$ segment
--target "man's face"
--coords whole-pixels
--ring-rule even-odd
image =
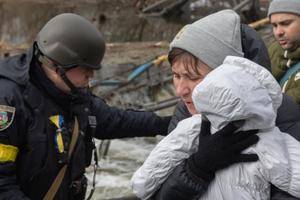
[[[67,71],[66,74],[69,79],[73,84],[76,88],[84,88],[88,87],[90,79],[94,76],[94,70],[86,67],[82,67],[78,66],[79,67],[76,67]]]
[[[279,43],[282,48],[286,50],[293,51],[299,47],[300,47],[300,16],[294,14],[286,13],[276,13],[271,15],[270,20],[270,21],[273,26],[273,32],[276,39]]]
[[[187,107],[188,111],[192,114],[196,114],[197,112],[193,103],[192,98],[192,92],[196,85],[201,82],[204,78],[212,69],[207,66],[208,65],[202,64],[200,65],[198,70],[199,74],[196,73],[192,68],[190,66],[188,71],[180,59],[174,63],[172,67],[173,77],[173,81],[176,91],[177,95],[180,97]]]
[[[91,68],[81,67],[79,66],[66,71],[66,75],[67,77],[76,88],[87,88],[89,83],[89,80],[93,77],[94,73],[94,70],[90,69]],[[58,87],[65,92],[70,92],[71,90],[65,83],[61,78],[62,77],[58,76],[60,80],[55,82]]]
[[[65,74],[69,80],[73,85],[74,86],[79,89],[88,87],[90,79],[94,76],[94,70],[90,68],[81,66],[77,66],[70,69],[66,70]],[[62,78],[58,70],[59,69],[55,67],[55,62],[45,57],[41,57],[38,59],[40,59],[42,63],[42,67],[48,78],[60,89],[64,92],[67,93],[71,92],[71,89],[65,82]]]

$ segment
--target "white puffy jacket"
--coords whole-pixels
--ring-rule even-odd
[[[232,121],[241,120],[246,120],[240,130],[260,129],[259,134],[260,139],[257,144],[245,150],[244,153],[256,153],[259,157],[259,161],[253,163],[235,164],[223,170],[218,171],[215,178],[209,186],[208,190],[200,199],[223,199],[230,200],[232,199],[247,200],[251,199],[260,200],[270,199],[270,185],[271,183],[280,189],[287,192],[296,197],[300,198],[300,143],[288,134],[282,132],[275,126],[276,112],[282,101],[282,96],[280,87],[270,73],[262,67],[244,58],[228,56],[225,60],[223,64],[211,72],[206,77],[201,83],[197,85],[193,92],[193,100],[197,111],[209,119],[211,123],[211,131],[214,133]],[[197,114],[178,123],[178,126],[155,147],[145,162],[136,172],[132,178],[131,182],[134,193],[141,199],[145,199],[150,198],[171,173],[173,169],[192,154],[197,151],[198,145],[198,136],[201,125],[201,115]]]

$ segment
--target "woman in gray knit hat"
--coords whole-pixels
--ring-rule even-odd
[[[196,85],[201,82],[208,73],[222,64],[225,57],[229,55],[248,58],[269,69],[270,64],[266,48],[263,42],[252,28],[240,23],[240,19],[238,15],[232,11],[226,10],[206,17],[190,25],[185,26],[176,36],[170,45],[169,60],[171,64],[174,75],[174,83],[177,93],[182,99],[176,110],[169,127],[169,131],[173,130],[179,121],[190,116],[196,112],[191,96],[193,90]],[[247,162],[254,161],[258,158],[253,154],[247,155],[241,154],[243,148],[247,148],[257,141],[255,136],[251,131],[235,134],[236,138],[229,140],[222,136],[235,132],[236,128],[231,123],[218,133],[206,138],[207,140],[201,143],[201,150],[206,149],[206,151],[199,151],[187,158],[185,162],[176,167],[170,176],[166,177],[160,188],[150,188],[156,190],[156,194],[150,193],[138,194],[143,198],[149,198],[165,200],[173,199],[180,200],[193,199],[204,194],[208,186],[214,178],[216,172],[238,162]],[[276,125],[283,131],[287,132],[300,141],[300,117],[299,108],[291,99],[283,95],[283,101],[281,106],[278,111]],[[296,199],[283,192],[277,190],[272,187],[271,199]],[[240,149],[229,155],[231,149]],[[231,148],[224,149],[224,145]],[[244,138],[237,136],[242,134]],[[292,117],[287,120],[287,116]],[[206,129],[201,129],[201,133]]]

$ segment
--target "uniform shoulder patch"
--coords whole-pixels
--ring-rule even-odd
[[[6,129],[10,126],[13,121],[15,113],[15,107],[13,107],[5,105],[0,105],[0,131],[2,131]]]

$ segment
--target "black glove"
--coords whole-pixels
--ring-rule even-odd
[[[189,157],[187,163],[187,171],[194,176],[209,183],[214,177],[216,171],[227,167],[233,164],[241,162],[253,162],[258,160],[258,156],[255,154],[240,154],[243,150],[258,142],[259,138],[256,134],[258,131],[256,130],[244,131],[233,133],[238,129],[233,122],[230,123],[222,129],[212,135],[210,131],[210,122],[202,120],[201,130],[199,137],[199,146],[198,151]]]

